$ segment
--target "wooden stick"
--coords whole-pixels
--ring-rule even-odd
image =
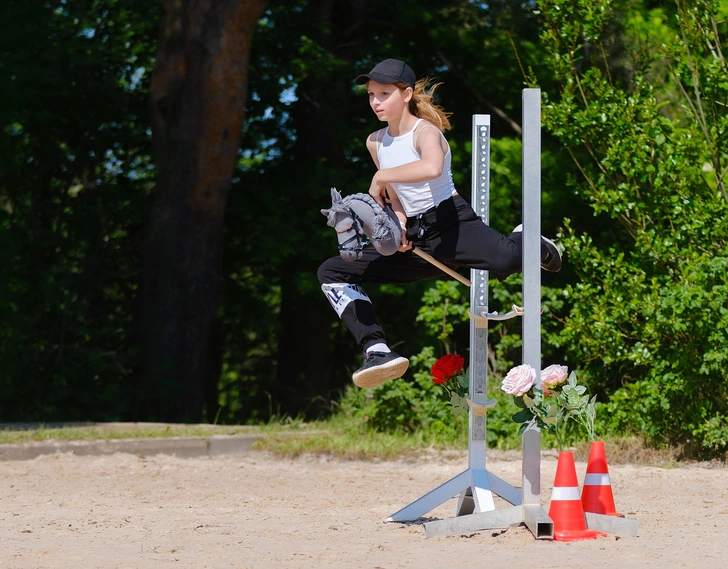
[[[430,255],[422,251],[415,247],[412,248],[413,253],[414,253],[459,281],[469,287],[471,286],[470,280],[435,259]]]

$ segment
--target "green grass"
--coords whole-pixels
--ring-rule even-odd
[[[390,460],[399,458],[416,457],[431,451],[460,450],[467,449],[467,432],[458,440],[448,440],[421,429],[413,433],[401,432],[378,432],[368,428],[364,421],[348,417],[336,416],[326,421],[306,423],[302,422],[290,424],[287,428],[282,429],[269,426],[262,429],[263,437],[252,445],[251,450],[267,451],[279,456],[297,457],[306,454],[323,454],[342,459],[361,460]]]
[[[468,451],[467,428],[459,437],[454,438],[423,429],[413,432],[378,432],[368,427],[363,419],[339,415],[324,421],[307,422],[294,419],[284,419],[258,426],[191,425],[143,423],[78,423],[63,425],[21,425],[0,427],[0,444],[16,444],[47,441],[72,441],[172,437],[204,437],[216,435],[259,434],[261,438],[251,445],[251,450],[268,452],[281,457],[294,458],[304,455],[325,455],[336,459],[377,461],[415,458],[440,453]],[[654,449],[645,444],[642,439],[633,436],[604,440],[610,464],[628,463],[664,467],[675,467],[681,462],[679,449]],[[590,441],[571,441],[568,451],[572,449],[577,460],[587,461]],[[500,440],[497,446],[500,450],[520,450],[520,440]],[[553,437],[545,434],[542,438],[542,450],[555,448]]]
[[[0,444],[19,444],[31,442],[101,440],[140,438],[181,437],[245,434],[260,434],[261,438],[253,444],[252,449],[270,452],[278,456],[296,457],[306,454],[324,454],[341,458],[367,460],[385,460],[403,457],[414,457],[427,451],[455,449],[467,449],[467,432],[459,440],[453,441],[422,430],[415,433],[381,433],[368,428],[364,420],[348,417],[337,416],[325,421],[306,422],[302,420],[284,418],[265,425],[253,426],[189,425],[174,425],[147,423],[80,423],[61,425],[36,425],[0,426]]]
[[[141,438],[183,437],[248,433],[259,432],[258,428],[242,426],[190,425],[173,425],[149,423],[74,423],[61,425],[54,424],[50,425],[38,424],[0,426],[0,444],[17,444],[30,442],[55,441],[103,440],[118,439]]]
[[[325,455],[336,459],[377,461],[403,459],[430,456],[434,453],[466,452],[468,447],[467,432],[458,440],[441,439],[432,433],[422,430],[412,433],[383,433],[368,429],[364,423],[341,418],[334,418],[328,421],[317,423],[301,423],[283,428],[278,427],[261,429],[262,437],[251,446],[251,450],[266,451],[278,456],[293,458],[305,455]],[[611,464],[634,464],[667,468],[672,468],[681,464],[679,448],[654,449],[649,446],[638,436],[604,439],[606,451]],[[591,442],[587,440],[573,440],[565,450],[571,450],[577,460],[587,462]],[[557,450],[555,438],[545,433],[542,437],[541,449]],[[520,439],[498,445],[498,450],[520,452]]]

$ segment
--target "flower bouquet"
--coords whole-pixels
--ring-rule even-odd
[[[534,368],[526,364],[512,368],[505,377],[501,387],[502,391],[513,396],[514,403],[520,410],[511,417],[515,422],[520,423],[518,434],[520,435],[532,425],[555,434],[560,447],[563,447],[558,424],[564,424],[570,420],[575,420],[585,428],[591,440],[595,440],[595,396],[590,399],[586,392],[586,387],[579,384],[575,371],[569,374],[566,366],[555,364],[543,369],[538,377]]]

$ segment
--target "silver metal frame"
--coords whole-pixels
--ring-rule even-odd
[[[469,418],[469,430],[468,469],[433,490],[391,516],[387,521],[414,521],[446,501],[459,495],[455,514],[460,518],[467,517],[474,512],[481,514],[488,512],[493,514],[492,522],[500,526],[503,522],[503,516],[494,512],[493,492],[515,506],[521,506],[521,492],[486,469],[486,416],[476,415],[470,409]],[[486,404],[487,370],[488,271],[471,270],[470,300],[471,304],[470,349],[469,371],[470,381],[469,395],[474,404]],[[489,211],[490,115],[473,115],[472,184],[472,206],[487,224]],[[439,529],[426,524],[427,533],[438,533]],[[462,524],[450,522],[447,526],[455,531]],[[513,516],[505,516],[509,521]]]
[[[553,523],[541,506],[540,497],[540,433],[536,427],[523,434],[522,465],[522,489],[518,490],[486,469],[486,417],[469,411],[468,468],[464,471],[392,515],[387,521],[414,521],[446,501],[458,496],[455,518],[424,523],[427,537],[515,525],[525,522],[536,538],[553,539]],[[488,321],[523,316],[523,361],[540,371],[540,89],[524,89],[523,94],[523,219],[524,228],[523,311],[517,308],[504,315],[488,312],[488,271],[471,270],[470,300],[471,304],[470,351],[469,371],[470,379],[470,399],[477,404],[485,404],[487,397],[487,337]],[[490,115],[474,115],[472,145],[472,206],[486,224],[489,218]],[[500,497],[514,506],[496,510],[492,494]]]

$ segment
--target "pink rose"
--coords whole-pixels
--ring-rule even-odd
[[[502,383],[501,389],[506,393],[516,396],[521,396],[527,393],[533,386],[536,380],[536,370],[529,365],[524,364],[515,367],[510,370],[505,377]]]
[[[553,388],[567,380],[568,374],[568,367],[556,364],[554,364],[549,366],[541,371],[541,384],[547,388]]]

